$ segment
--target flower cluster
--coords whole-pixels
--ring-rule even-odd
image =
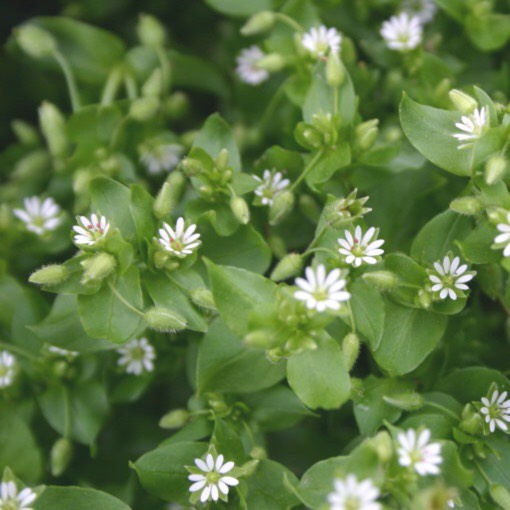
[[[269,78],[269,71],[262,69],[257,65],[265,56],[264,52],[256,45],[253,45],[248,48],[243,49],[238,56],[236,60],[237,64],[236,71],[241,81],[251,85],[257,85],[265,81]]]
[[[138,376],[142,375],[145,372],[152,372],[154,369],[154,361],[156,357],[155,349],[146,338],[141,338],[139,339],[132,339],[117,350],[120,356],[117,362],[119,366],[123,367],[126,373]]]
[[[334,28],[328,28],[323,25],[317,27],[313,27],[302,36],[302,44],[313,56],[317,57],[326,55],[327,52],[338,53],[340,50],[340,46],[342,38],[340,33]]]
[[[355,475],[350,474],[344,479],[334,479],[334,491],[329,494],[327,498],[330,505],[330,510],[382,510],[382,505],[376,501],[380,496],[380,491],[369,478],[359,482]]]
[[[159,231],[160,236],[158,240],[161,246],[167,251],[181,258],[193,253],[200,244],[200,234],[195,232],[197,227],[194,223],[185,228],[185,219],[181,217],[176,220],[175,229],[163,221],[163,227]]]
[[[0,483],[0,509],[5,510],[33,510],[32,504],[37,499],[37,495],[31,488],[25,488],[18,492],[16,485],[13,481],[4,481]]]
[[[276,195],[285,189],[290,185],[290,180],[284,178],[282,172],[272,171],[265,169],[262,176],[263,177],[255,176],[254,177],[260,184],[254,191],[258,198],[260,197],[260,204],[271,206]]]
[[[452,136],[462,143],[458,145],[458,149],[468,148],[484,134],[488,127],[488,114],[486,106],[479,109],[476,109],[470,114],[462,116],[460,122],[455,123],[455,126],[461,131],[458,133],[454,133]]]
[[[510,422],[510,399],[508,399],[508,392],[504,391],[500,393],[496,388],[489,397],[483,397],[481,400],[482,405],[479,412],[482,414],[491,433],[495,432],[496,427],[505,432],[509,431],[507,423]]]
[[[73,229],[76,233],[74,240],[75,244],[81,247],[89,247],[94,245],[99,241],[106,237],[110,228],[109,222],[105,216],[99,216],[94,213],[88,218],[85,216],[78,216],[78,225],[73,226]]]
[[[441,456],[441,443],[430,443],[431,430],[425,429],[418,433],[413,429],[408,429],[407,431],[398,434],[397,439],[399,445],[398,452],[400,465],[412,469],[421,476],[432,475],[436,475],[440,473],[440,465],[443,460]]]
[[[354,235],[348,230],[344,230],[344,238],[338,238],[339,247],[338,251],[344,258],[345,262],[355,267],[359,267],[363,264],[376,264],[378,261],[377,257],[381,256],[385,252],[381,247],[385,241],[381,239],[377,239],[377,230],[373,227],[369,228],[365,234],[359,225],[354,229]]]
[[[0,388],[4,388],[12,385],[17,369],[17,364],[16,357],[9,352],[4,350],[0,351]]]
[[[61,223],[61,209],[52,198],[47,198],[43,200],[36,196],[24,198],[24,209],[17,208],[13,210],[14,215],[25,223],[26,229],[40,236],[48,232],[55,230]]]
[[[494,248],[503,248],[503,257],[510,257],[510,212],[507,212],[505,216],[507,221],[504,223],[499,223],[495,226],[500,233],[494,239]]]
[[[415,15],[411,15],[406,12],[400,14],[392,17],[383,23],[381,30],[381,34],[389,48],[396,51],[404,52],[409,51],[415,48],[421,43],[423,34],[422,22],[419,17]]]
[[[473,271],[467,271],[468,267],[466,264],[460,264],[460,258],[456,257],[452,258],[447,255],[441,260],[434,263],[434,270],[429,272],[429,279],[432,284],[431,291],[437,294],[440,300],[448,299],[455,300],[460,297],[464,297],[464,292],[470,288],[465,284],[472,280],[477,273]]]
[[[156,175],[173,170],[178,164],[185,148],[181,145],[172,143],[162,143],[151,147],[144,147],[141,151],[140,161],[144,164],[149,174]]]

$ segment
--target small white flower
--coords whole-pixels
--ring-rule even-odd
[[[201,491],[200,500],[203,503],[210,500],[217,501],[221,498],[223,501],[228,494],[230,486],[236,486],[240,483],[237,478],[230,476],[224,476],[234,468],[234,462],[224,462],[224,457],[221,453],[215,459],[210,452],[204,461],[198,458],[194,461],[196,465],[204,474],[189,474],[188,479],[193,482],[189,489],[190,492],[194,492]]]
[[[379,490],[369,478],[362,481],[358,481],[355,475],[350,474],[344,479],[334,479],[334,491],[329,494],[327,499],[330,505],[330,510],[382,510],[382,505],[376,501],[380,494]]]
[[[12,385],[17,369],[17,364],[16,357],[6,350],[2,350],[0,353],[0,388],[4,388]]]
[[[32,503],[36,500],[37,496],[33,490],[29,488],[22,489],[19,493],[15,483],[12,481],[0,482],[0,510],[33,510]]]
[[[76,358],[79,354],[78,352],[61,348],[56,346],[50,345],[52,346],[48,346],[48,351],[57,356],[59,356],[67,358],[72,359]]]
[[[110,228],[110,224],[105,216],[97,216],[96,214],[92,214],[89,219],[85,216],[78,216],[78,225],[73,226],[73,230],[77,233],[74,237],[74,242],[79,246],[91,246],[95,244],[106,236]]]
[[[342,38],[339,32],[334,28],[328,28],[323,25],[312,28],[302,36],[302,45],[311,53],[316,57],[325,55],[329,51],[335,53],[339,53],[341,41]]]
[[[406,11],[396,16],[393,16],[388,20],[383,23],[380,33],[387,45],[390,49],[403,52],[411,50],[415,48],[421,43],[423,30],[420,20],[417,16],[410,16]]]
[[[24,198],[24,209],[14,209],[13,214],[24,222],[27,229],[28,230],[40,236],[49,231],[55,230],[61,223],[60,213],[61,209],[52,198],[47,198],[43,200],[36,196]]]
[[[502,233],[497,235],[494,239],[495,248],[499,248],[504,247],[503,253],[504,257],[510,257],[510,212],[508,212],[506,216],[506,223],[500,223],[496,225],[497,230]]]
[[[432,292],[439,292],[439,299],[443,300],[449,297],[450,299],[455,300],[460,296],[463,296],[463,291],[470,290],[466,283],[472,280],[477,272],[467,272],[468,265],[464,264],[460,265],[460,257],[454,257],[452,261],[449,256],[445,256],[442,262],[438,261],[434,263],[434,271],[429,275],[429,279],[433,284],[431,288]]]
[[[159,229],[160,239],[159,237],[159,242],[163,247],[166,250],[180,257],[184,257],[193,253],[200,244],[200,233],[195,233],[196,227],[194,223],[185,229],[185,223],[184,218],[180,217],[176,222],[175,230],[166,223],[163,223],[163,228]]]
[[[479,109],[475,109],[472,114],[462,116],[461,121],[454,124],[462,132],[452,134],[452,136],[461,142],[468,142],[466,143],[462,143],[457,147],[460,149],[470,147],[472,143],[480,138],[484,133],[488,127],[488,115],[486,106]]]
[[[248,48],[243,49],[237,57],[236,60],[237,65],[236,70],[240,80],[251,85],[257,85],[267,80],[269,76],[269,72],[266,70],[258,67],[258,62],[267,55],[256,45],[253,45]]]
[[[402,10],[412,16],[418,17],[421,23],[425,24],[432,21],[437,11],[437,6],[434,0],[404,0],[402,6]]]
[[[377,257],[383,254],[384,250],[380,248],[385,241],[381,239],[372,240],[376,237],[376,228],[370,227],[364,235],[360,226],[356,226],[354,235],[348,230],[344,230],[344,238],[340,238],[336,241],[340,244],[339,253],[344,256],[346,263],[359,268],[363,263],[368,264],[377,264]]]
[[[146,338],[132,339],[117,350],[118,354],[121,356],[118,360],[118,365],[125,368],[125,373],[132,374],[139,376],[146,372],[152,372],[154,369],[154,361],[156,357],[155,350]]]
[[[480,409],[480,413],[485,416],[485,420],[489,427],[491,433],[495,432],[496,427],[504,431],[508,431],[508,426],[506,422],[510,422],[510,399],[507,399],[508,394],[506,390],[500,394],[498,390],[494,390],[490,398],[484,397],[481,400],[483,405]]]
[[[315,270],[311,267],[307,267],[305,270],[306,279],[302,278],[296,278],[295,285],[301,289],[294,292],[295,298],[306,303],[307,308],[316,310],[321,313],[327,309],[339,310],[341,302],[346,301],[350,298],[350,293],[345,290],[346,280],[340,278],[340,269],[335,269],[327,274],[324,265],[320,264]]]
[[[261,183],[254,191],[256,195],[260,197],[261,203],[268,206],[272,205],[275,196],[290,185],[290,180],[283,178],[283,174],[280,172],[272,172],[269,170],[264,170],[262,178],[258,176],[253,176],[257,181]]]
[[[398,433],[397,440],[399,444],[398,452],[400,465],[406,467],[413,469],[421,476],[429,475],[436,475],[440,473],[439,465],[443,462],[441,455],[441,443],[429,443],[431,434],[429,429],[425,429],[418,434],[414,429],[408,429],[405,433]]]
[[[139,160],[145,165],[149,174],[156,175],[165,172],[169,172],[175,168],[179,163],[184,150],[183,146],[178,144],[166,143],[162,143],[152,147],[146,147],[142,149],[142,153]]]

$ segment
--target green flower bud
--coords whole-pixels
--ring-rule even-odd
[[[478,107],[478,102],[474,98],[460,90],[456,89],[451,89],[448,94],[450,99],[456,108],[463,113],[468,114]]]
[[[236,218],[240,223],[244,225],[248,223],[250,219],[250,211],[248,205],[245,200],[241,197],[237,196],[232,196],[230,202],[230,206],[233,213]]]
[[[284,353],[280,347],[276,347],[266,351],[266,357],[268,361],[274,364],[277,364],[281,362],[286,359],[286,357]]]
[[[158,219],[163,219],[171,214],[171,213],[179,203],[185,188],[186,180],[182,173],[178,171],[174,171],[169,176],[156,197],[153,206],[153,212]]]
[[[208,289],[204,287],[199,288],[191,290],[190,296],[193,302],[200,307],[206,309],[215,311],[217,309],[212,292]]]
[[[490,221],[494,224],[502,223],[506,223],[507,211],[501,208],[497,207],[492,207],[487,210],[487,214]]]
[[[183,409],[176,409],[169,412],[162,417],[159,422],[159,427],[166,429],[175,429],[180,428],[186,424],[190,418],[190,414],[187,410]]]
[[[268,455],[266,449],[261,446],[258,446],[258,445],[253,447],[249,453],[249,456],[254,459],[261,460],[267,459]]]
[[[287,253],[287,248],[285,243],[281,236],[276,235],[272,233],[267,240],[269,246],[271,250],[275,257],[280,259],[285,257]]]
[[[91,282],[97,282],[101,281],[110,275],[115,270],[117,263],[115,257],[110,254],[105,252],[101,252],[90,257],[82,261],[81,265],[85,270],[81,280],[82,284],[87,284]]]
[[[326,67],[326,80],[328,85],[333,88],[337,88],[341,86],[345,80],[345,70],[343,65],[337,52],[330,52],[327,62]]]
[[[489,492],[492,499],[504,510],[510,510],[510,494],[504,486],[500,484],[494,484],[489,486]]]
[[[316,128],[309,124],[304,122],[299,122],[295,129],[294,134],[296,141],[304,148],[308,150],[315,150],[320,149],[324,146],[324,141],[322,136],[320,132]]]
[[[166,33],[162,24],[153,16],[145,14],[140,15],[137,27],[137,34],[142,45],[152,47],[159,47],[164,45],[166,40]]]
[[[360,339],[355,333],[351,332],[345,336],[342,342],[342,351],[345,365],[348,371],[352,369],[359,355],[360,349]]]
[[[157,113],[159,109],[160,105],[159,99],[155,97],[143,97],[134,100],[130,106],[129,115],[135,120],[141,122],[147,121],[153,118]]]
[[[156,68],[149,77],[142,87],[142,96],[149,97],[153,96],[158,97],[162,94],[163,90],[163,77],[161,68]]]
[[[215,159],[215,165],[218,170],[223,171],[227,170],[228,168],[229,153],[227,149],[223,147]]]
[[[176,332],[185,329],[187,326],[187,322],[185,318],[176,312],[167,308],[157,307],[153,307],[144,314],[144,318],[150,328],[163,332]]]
[[[72,457],[73,451],[73,445],[68,439],[64,438],[59,438],[54,444],[51,450],[50,456],[51,464],[51,472],[54,477],[58,477],[64,473],[68,466]]]
[[[479,412],[475,409],[473,405],[468,403],[464,407],[462,413],[462,418],[459,427],[462,431],[475,436],[481,433],[483,429],[483,419]]]
[[[376,287],[378,290],[383,291],[388,290],[394,288],[398,285],[399,281],[398,276],[394,273],[390,271],[384,270],[376,271],[367,272],[362,275],[363,280],[372,285]]]
[[[406,393],[397,394],[386,396],[388,395],[383,395],[383,400],[390,405],[399,409],[410,411],[420,409],[424,405],[424,401],[423,396],[419,394],[414,392],[408,392]]]
[[[66,267],[62,265],[52,264],[54,265],[49,265],[37,270],[30,275],[29,280],[30,283],[47,286],[52,286],[57,285],[65,281],[68,277],[69,273]]]
[[[250,36],[259,34],[271,29],[274,25],[276,21],[276,13],[269,11],[261,11],[251,16],[248,20],[243,26],[240,31],[243,36]]]
[[[181,119],[186,114],[189,109],[190,103],[188,96],[184,92],[178,91],[170,95],[165,101],[163,106],[165,114],[172,120]]]
[[[372,147],[376,140],[378,135],[378,127],[379,119],[372,119],[359,124],[355,129],[355,138],[354,142],[357,149],[363,152],[368,150]]]
[[[432,304],[432,297],[428,291],[424,289],[420,289],[417,296],[416,301],[417,306],[424,309],[425,310],[429,310]]]
[[[288,190],[284,190],[276,194],[274,198],[273,202],[270,207],[269,214],[269,221],[270,225],[275,225],[281,222],[286,215],[291,212],[293,208],[295,200],[295,196],[292,192]]]
[[[393,453],[393,443],[392,439],[390,435],[387,431],[380,431],[372,438],[369,441],[370,446],[374,449],[379,459],[383,463],[385,463],[392,459]]]
[[[182,170],[186,176],[191,177],[198,175],[206,171],[204,164],[200,160],[188,157],[183,159],[179,165]]]
[[[18,119],[16,119],[11,122],[11,127],[15,135],[20,143],[24,145],[30,146],[37,145],[40,141],[38,133],[36,129],[28,123]]]
[[[243,340],[245,345],[254,348],[262,349],[266,350],[272,348],[274,345],[274,334],[270,331],[263,329],[258,329],[253,331],[252,331],[246,335]]]
[[[55,157],[62,157],[66,155],[68,151],[69,145],[65,130],[65,118],[56,106],[51,103],[45,101],[39,108],[39,120],[42,132],[47,142],[50,153]]]
[[[477,198],[473,196],[467,196],[454,199],[450,204],[450,209],[460,214],[467,215],[475,215],[483,210],[483,205],[481,201]]]
[[[281,281],[286,280],[301,273],[303,266],[303,257],[296,253],[290,253],[283,258],[276,266],[273,270],[270,277],[274,281]]]
[[[485,180],[488,185],[494,184],[502,180],[506,173],[508,168],[508,163],[507,159],[502,156],[496,155],[489,159],[485,166]]]
[[[275,53],[268,54],[257,62],[257,68],[263,69],[269,72],[279,72],[284,68],[286,64],[286,60],[282,54]]]
[[[31,57],[37,59],[51,56],[57,48],[57,43],[51,34],[47,31],[37,26],[29,24],[27,24],[15,29],[15,37],[18,44],[25,53]]]

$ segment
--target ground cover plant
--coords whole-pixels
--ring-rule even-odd
[[[0,430],[0,510],[171,510],[196,508],[354,510],[510,509],[510,366],[510,207],[508,154],[510,138],[510,2],[503,0],[227,0],[149,3],[142,9],[125,0],[102,4],[89,0],[63,4],[18,22],[6,42],[3,60],[6,122],[0,132],[7,145],[0,156]]]

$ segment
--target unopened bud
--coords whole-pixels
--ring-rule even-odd
[[[478,103],[474,98],[458,89],[453,89],[449,91],[449,96],[456,109],[466,114],[470,113],[478,107]]]
[[[212,292],[208,289],[204,287],[196,288],[191,291],[190,296],[193,302],[200,307],[209,310],[215,310],[217,309]]]
[[[243,36],[250,36],[259,34],[271,29],[274,25],[276,20],[276,16],[274,12],[268,11],[263,11],[257,13],[250,17],[240,31]]]
[[[244,344],[250,347],[255,348],[264,349],[266,350],[272,348],[274,345],[274,334],[270,331],[263,329],[260,329],[249,332],[244,338]]]
[[[342,342],[342,350],[344,362],[347,371],[350,371],[353,367],[359,355],[360,349],[360,339],[355,333],[351,332],[345,336]]]
[[[176,312],[167,308],[157,307],[153,307],[144,314],[144,318],[150,328],[163,332],[176,332],[185,329],[187,326],[187,322],[185,318]]]
[[[152,119],[158,111],[160,104],[159,99],[155,97],[143,97],[134,100],[131,104],[129,112],[130,117],[137,121],[142,122]]]
[[[429,292],[425,289],[420,289],[416,298],[416,305],[425,310],[429,310],[432,304],[432,297]]]
[[[394,273],[390,271],[384,270],[374,271],[367,272],[362,275],[362,279],[366,282],[372,285],[381,291],[388,290],[394,288],[398,285],[399,281],[398,276]]]
[[[471,435],[477,435],[482,432],[483,428],[483,420],[481,416],[472,404],[466,404],[462,412],[462,418],[459,427],[461,430]]]
[[[173,429],[180,428],[186,424],[190,418],[190,414],[187,410],[183,409],[176,409],[169,412],[162,417],[159,422],[159,427],[166,429]]]
[[[161,68],[156,68],[152,73],[144,84],[142,88],[142,95],[146,97],[155,96],[157,97],[161,95],[163,90],[163,77]]]
[[[215,159],[215,167],[221,171],[224,171],[228,169],[229,151],[225,148],[223,148],[218,154],[216,158]]]
[[[337,88],[341,86],[345,80],[345,70],[343,65],[340,59],[338,52],[330,52],[326,66],[326,80],[328,85],[333,88]]]
[[[230,202],[230,206],[233,213],[236,218],[240,223],[244,225],[248,223],[250,219],[250,211],[248,205],[245,200],[241,197],[237,196],[232,196]]]
[[[101,281],[110,275],[115,270],[117,263],[115,257],[110,254],[105,252],[101,252],[90,257],[82,261],[81,266],[85,269],[81,282],[84,284]]]
[[[274,281],[282,281],[295,276],[301,273],[303,266],[303,257],[296,253],[290,253],[283,258],[276,266],[272,272],[270,277]]]
[[[494,484],[489,486],[489,492],[492,499],[504,510],[510,510],[510,494],[504,486],[500,484]]]
[[[254,446],[251,450],[249,454],[250,457],[254,459],[261,460],[267,459],[268,455],[266,449],[261,446]]]
[[[496,183],[503,179],[505,175],[508,168],[508,163],[507,159],[502,156],[497,155],[490,158],[485,166],[485,180],[487,184],[491,185]]]
[[[18,119],[12,120],[11,127],[19,142],[24,145],[30,146],[39,144],[40,139],[36,129],[28,123]]]
[[[159,220],[169,216],[178,204],[182,197],[186,183],[186,179],[182,173],[178,171],[174,171],[169,176],[163,185],[155,200],[153,207],[154,214]]]
[[[303,147],[308,150],[316,150],[322,148],[324,144],[323,138],[320,132],[316,128],[309,124],[304,122],[299,122],[295,129],[294,134],[296,141]]]
[[[51,34],[47,31],[35,25],[27,24],[15,29],[15,35],[17,43],[25,53],[31,57],[36,59],[51,56],[57,48],[57,43]]]
[[[399,409],[410,411],[420,409],[424,405],[424,401],[423,396],[419,394],[414,392],[407,392],[409,393],[394,394],[389,396],[385,395],[383,396],[383,400],[388,404]]]
[[[369,444],[373,447],[379,459],[383,463],[388,462],[392,458],[393,454],[393,443],[392,439],[390,435],[387,431],[381,431],[369,440]]]
[[[145,14],[140,15],[137,27],[137,33],[140,41],[144,46],[155,47],[162,46],[165,44],[166,36],[165,30],[162,24],[153,16]]]
[[[286,61],[283,55],[276,53],[268,54],[259,60],[256,65],[257,68],[265,70],[269,72],[278,72],[284,68],[286,64]]]
[[[65,266],[61,265],[53,264],[55,265],[49,265],[37,270],[30,275],[29,280],[30,283],[47,286],[52,286],[60,284],[68,278],[69,274],[68,270]]]
[[[478,198],[471,196],[467,196],[454,199],[450,204],[450,209],[460,214],[467,215],[475,215],[482,211],[483,207],[482,202]]]
[[[68,150],[69,144],[65,130],[65,118],[56,106],[51,103],[45,101],[39,108],[39,120],[42,132],[47,142],[49,150],[52,156],[57,157],[65,156]]]
[[[204,165],[200,160],[188,157],[181,160],[180,167],[187,177],[192,177],[198,175],[206,170],[205,169]]]
[[[73,451],[73,445],[68,439],[64,438],[59,438],[54,444],[51,450],[50,458],[51,460],[51,472],[54,477],[57,477],[63,474],[67,468],[72,457]]]
[[[372,119],[358,125],[355,129],[355,143],[357,147],[362,151],[366,151],[370,149],[373,145],[378,135],[378,127],[379,119]]]
[[[181,118],[185,115],[189,108],[190,102],[188,97],[184,92],[178,91],[172,94],[165,100],[164,105],[164,110],[167,116],[172,120]]]
[[[286,359],[286,357],[280,347],[276,347],[266,351],[266,358],[272,363],[277,364],[281,362]]]
[[[281,192],[276,194],[274,198],[273,202],[270,207],[269,214],[269,221],[270,225],[275,225],[281,222],[286,215],[293,209],[295,198],[294,194],[290,190],[285,190]]]

